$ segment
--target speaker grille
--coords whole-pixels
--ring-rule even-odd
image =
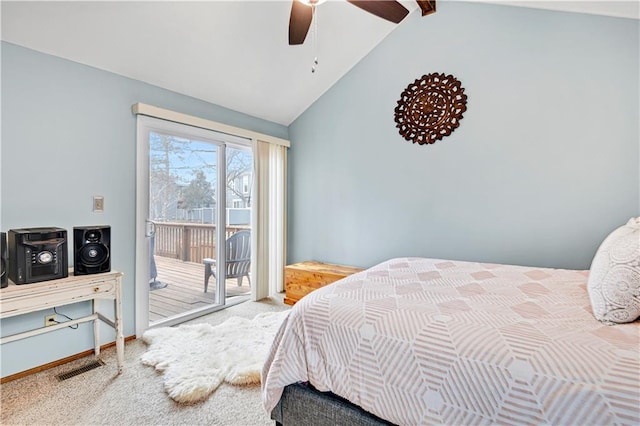
[[[103,244],[91,243],[83,246],[80,251],[80,261],[89,266],[97,266],[105,262],[108,258],[109,254],[109,250]]]
[[[74,227],[74,274],[79,275],[101,273],[110,271],[111,256],[110,249],[110,226],[88,226],[86,227]]]

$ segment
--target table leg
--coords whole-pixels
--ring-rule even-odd
[[[118,371],[120,374],[123,370],[124,362],[124,345],[123,322],[121,317],[122,313],[121,298],[122,294],[121,283],[122,279],[118,278],[117,283],[115,303],[114,310],[115,308],[115,317],[116,339],[117,362],[118,366]]]
[[[100,349],[99,326],[99,318],[96,317],[93,321],[94,337],[94,353],[96,357],[100,355]],[[95,299],[92,299],[91,304],[92,302],[92,311],[94,315],[97,313],[97,303]]]

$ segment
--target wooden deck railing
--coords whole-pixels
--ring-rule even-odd
[[[181,223],[173,222],[154,222],[155,228],[155,255],[199,263],[205,258],[215,258],[216,225],[212,224]],[[225,238],[242,229],[251,229],[248,225],[226,226]]]

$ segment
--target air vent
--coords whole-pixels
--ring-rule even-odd
[[[59,381],[63,381],[81,374],[99,367],[100,367],[106,364],[101,360],[97,360],[89,364],[67,372],[57,375],[56,377]]]

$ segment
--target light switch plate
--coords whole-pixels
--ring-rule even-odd
[[[93,199],[93,212],[103,212],[104,210],[104,197],[100,196],[94,196]]]

